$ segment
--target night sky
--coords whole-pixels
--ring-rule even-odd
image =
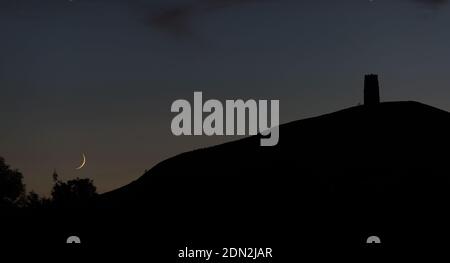
[[[100,192],[112,190],[136,179],[158,162],[182,152],[222,142],[234,138],[212,137],[173,137],[169,125],[175,114],[170,112],[171,102],[181,98],[193,101],[193,91],[203,91],[204,99],[280,99],[280,119],[282,123],[326,113],[362,103],[363,74],[379,73],[382,87],[381,94],[383,100],[416,100],[450,111],[450,32],[450,5],[441,0],[351,0],[345,1],[327,0],[296,1],[216,0],[157,1],[55,0],[1,0],[0,7],[0,156],[23,173],[27,189],[48,195],[52,184],[52,173],[55,168],[63,180],[79,177],[92,178]],[[84,152],[87,158],[86,168],[75,170],[80,163]]]

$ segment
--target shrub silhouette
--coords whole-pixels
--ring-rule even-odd
[[[97,195],[96,188],[92,180],[87,178],[83,179],[79,178],[73,179],[66,182],[60,181],[56,172],[52,175],[55,183],[52,190],[51,194],[52,198],[51,202],[53,207],[77,207],[86,205],[91,199]]]
[[[36,209],[45,208],[49,207],[51,203],[51,199],[44,197],[40,197],[36,192],[32,191],[31,191],[24,197],[23,204],[22,206],[26,208]]]
[[[11,169],[9,165],[6,164],[4,158],[0,157],[0,207],[12,207],[17,206],[18,203],[23,196],[25,191],[25,186],[22,181],[23,177],[21,173],[16,169]]]

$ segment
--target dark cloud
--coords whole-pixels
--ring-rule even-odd
[[[198,12],[198,7],[192,4],[188,5],[174,6],[169,8],[165,8],[158,14],[150,18],[150,25],[158,29],[162,30],[167,31],[178,36],[186,36],[191,34],[191,21],[192,17],[194,17],[196,12]]]
[[[149,22],[150,26],[168,32],[177,36],[188,36],[192,34],[192,19],[199,16],[205,15],[211,12],[214,12],[218,10],[244,4],[261,2],[263,1],[251,0],[199,0],[188,3],[184,3],[170,6],[165,8],[161,8],[160,12],[150,17]]]
[[[192,23],[193,19],[219,10],[245,4],[267,2],[272,0],[193,0],[191,1],[171,5],[164,8],[160,8],[158,12],[152,14],[147,20],[148,24],[152,27],[169,33],[175,36],[182,37],[190,36],[194,33],[192,27]],[[432,10],[438,9],[448,4],[450,0],[407,0],[413,2],[424,8],[434,9]]]
[[[422,5],[426,7],[433,8],[439,8],[449,3],[449,1],[447,0],[411,0]]]

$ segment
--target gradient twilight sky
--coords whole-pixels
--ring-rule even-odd
[[[0,5],[0,154],[9,164],[23,173],[28,189],[49,195],[52,182],[52,173],[55,168],[63,180],[79,177],[92,177],[100,192],[112,190],[136,179],[158,162],[182,152],[222,142],[231,138],[175,137],[170,132],[171,118],[170,105],[174,100],[182,98],[193,101],[193,91],[203,91],[205,98],[279,99],[281,123],[330,112],[362,103],[363,74],[379,73],[382,87],[381,94],[383,100],[416,100],[450,111],[450,30],[450,7],[445,0],[312,0],[308,1],[206,0],[165,1],[87,0],[1,0]],[[80,164],[83,152],[87,157],[87,167],[78,171],[74,169]]]

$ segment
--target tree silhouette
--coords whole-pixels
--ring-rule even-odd
[[[87,202],[97,195],[96,188],[92,180],[87,178],[83,179],[79,178],[73,179],[66,182],[59,180],[58,175],[55,170],[53,175],[53,179],[55,183],[51,193],[53,206],[58,207],[77,207],[82,206],[87,204]]]
[[[23,207],[28,208],[37,209],[49,207],[51,203],[51,200],[48,198],[44,197],[40,197],[36,192],[32,191],[28,193],[24,199],[23,203]]]
[[[16,169],[11,169],[9,165],[6,164],[4,158],[0,157],[0,207],[11,207],[16,206],[18,201],[22,198],[25,191],[25,186],[22,181],[23,177],[21,173]]]

